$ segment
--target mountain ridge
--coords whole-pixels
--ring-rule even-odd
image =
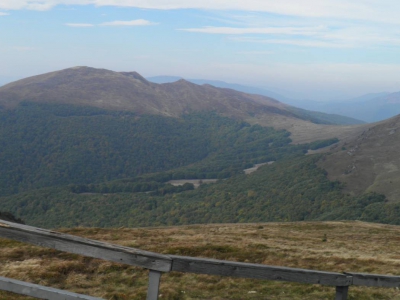
[[[136,72],[116,72],[104,69],[98,69],[87,67],[75,67],[30,77],[16,81],[0,87],[0,106],[4,109],[11,109],[16,107],[19,103],[27,101],[39,103],[66,104],[89,106],[105,109],[135,112],[139,114],[156,114],[165,116],[178,117],[184,114],[202,111],[214,111],[222,115],[242,120],[254,124],[289,130],[292,134],[293,141],[297,143],[335,137],[342,138],[348,135],[348,131],[359,131],[358,127],[322,126],[318,124],[333,125],[331,121],[324,116],[310,115],[311,112],[304,113],[274,99],[262,95],[248,94],[225,88],[220,88],[209,85],[197,85],[185,80],[181,80],[172,83],[158,84],[150,82]]]
[[[0,103],[5,107],[11,108],[23,101],[89,105],[107,109],[126,110],[137,112],[141,114],[145,113],[177,116],[185,112],[186,106],[195,111],[209,108],[210,98],[217,105],[214,109],[223,111],[229,109],[235,110],[238,106],[243,111],[256,112],[263,108],[260,104],[260,96],[252,96],[241,93],[229,93],[229,102],[220,90],[210,86],[202,87],[183,80],[174,83],[159,85],[150,82],[136,72],[115,72],[103,69],[98,69],[86,67],[74,67],[71,68],[26,78],[6,85],[0,88]],[[284,105],[275,100],[265,97],[261,103],[284,108]],[[241,114],[236,109],[235,114]],[[202,104],[200,99],[206,100]]]
[[[344,124],[358,124],[348,122],[352,119],[368,123],[378,122],[392,117],[400,113],[400,92],[395,92],[391,93],[387,92],[371,93],[344,100],[330,101],[324,101],[292,99],[283,95],[264,88],[224,82],[224,81],[201,79],[187,79],[195,84],[203,84],[207,83],[218,87],[229,88],[246,93],[263,95],[269,97],[275,98],[281,102],[300,109],[315,111],[331,115],[338,115],[344,117],[351,118]],[[150,81],[160,83],[172,82],[178,80],[183,77],[173,76],[155,76],[146,78]]]

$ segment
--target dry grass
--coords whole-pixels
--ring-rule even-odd
[[[276,129],[285,129],[291,133],[290,137],[294,144],[299,144],[332,138],[337,138],[344,142],[352,140],[358,136],[364,131],[371,127],[371,124],[353,125],[328,125],[316,124],[300,119],[278,115],[269,115],[265,114],[254,118],[248,118],[245,120],[251,124],[259,124],[263,126],[273,127]]]
[[[61,231],[67,233],[162,253],[177,254],[283,266],[342,272],[347,271],[400,275],[400,227],[356,222],[304,222],[296,223],[240,224],[206,225],[143,229],[88,229],[80,228]],[[145,299],[147,284],[147,274],[145,270],[64,253],[1,239],[1,264],[0,275],[101,297],[105,299]],[[315,285],[296,284],[259,280],[250,280],[190,274],[172,273],[163,275],[161,285],[161,299],[334,299],[334,288]],[[400,291],[396,289],[383,289],[350,287],[350,299],[400,299]],[[27,299],[29,298],[2,293],[0,299]]]
[[[333,181],[336,180],[346,183],[345,192],[356,194],[361,194],[367,191],[372,191],[383,194],[391,201],[398,201],[400,194],[399,186],[400,184],[400,158],[398,151],[400,144],[400,118],[399,116],[377,123],[368,125],[372,128],[366,130],[356,138],[350,139],[347,143],[343,144],[344,148],[340,145],[332,155],[327,156],[325,160],[320,161],[319,165],[323,168],[328,171],[328,178]]]

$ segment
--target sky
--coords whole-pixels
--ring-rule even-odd
[[[193,0],[0,0],[0,85],[26,77],[76,66],[87,66],[118,71],[136,71],[146,77],[161,75],[179,76],[190,79],[209,79],[262,87],[295,99],[306,99],[322,101],[335,101],[347,99],[369,93],[400,91],[400,1],[394,0]]]

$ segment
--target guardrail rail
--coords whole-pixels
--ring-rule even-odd
[[[400,287],[400,277],[359,273],[345,273],[327,272],[304,269],[235,262],[230,261],[160,254],[133,248],[116,245],[48,230],[0,220],[0,237],[66,252],[144,268],[149,270],[149,276],[147,300],[158,300],[159,286],[162,274],[174,271],[181,272],[256,279],[281,281],[311,284],[317,284],[336,287],[335,300],[347,300],[349,286],[386,287]],[[83,299],[90,300],[100,300],[102,299],[24,282],[8,278],[0,277],[0,290],[3,290],[40,299],[69,300]]]

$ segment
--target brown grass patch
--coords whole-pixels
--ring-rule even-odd
[[[195,256],[246,262],[340,272],[345,271],[400,275],[400,250],[398,246],[400,234],[400,227],[356,222],[302,222],[298,223],[235,224],[200,225],[162,228],[130,229],[92,229],[78,228],[60,231],[72,234],[128,246],[139,245],[141,249],[162,253]],[[147,287],[147,270],[64,253],[42,248],[0,240],[1,265],[0,275],[109,299],[145,299]],[[163,275],[160,289],[161,299],[332,299],[334,295],[334,288],[315,285],[296,284],[259,280],[253,280],[172,272]],[[350,299],[400,299],[400,291],[396,289],[350,287]],[[0,299],[30,299],[1,292]]]

